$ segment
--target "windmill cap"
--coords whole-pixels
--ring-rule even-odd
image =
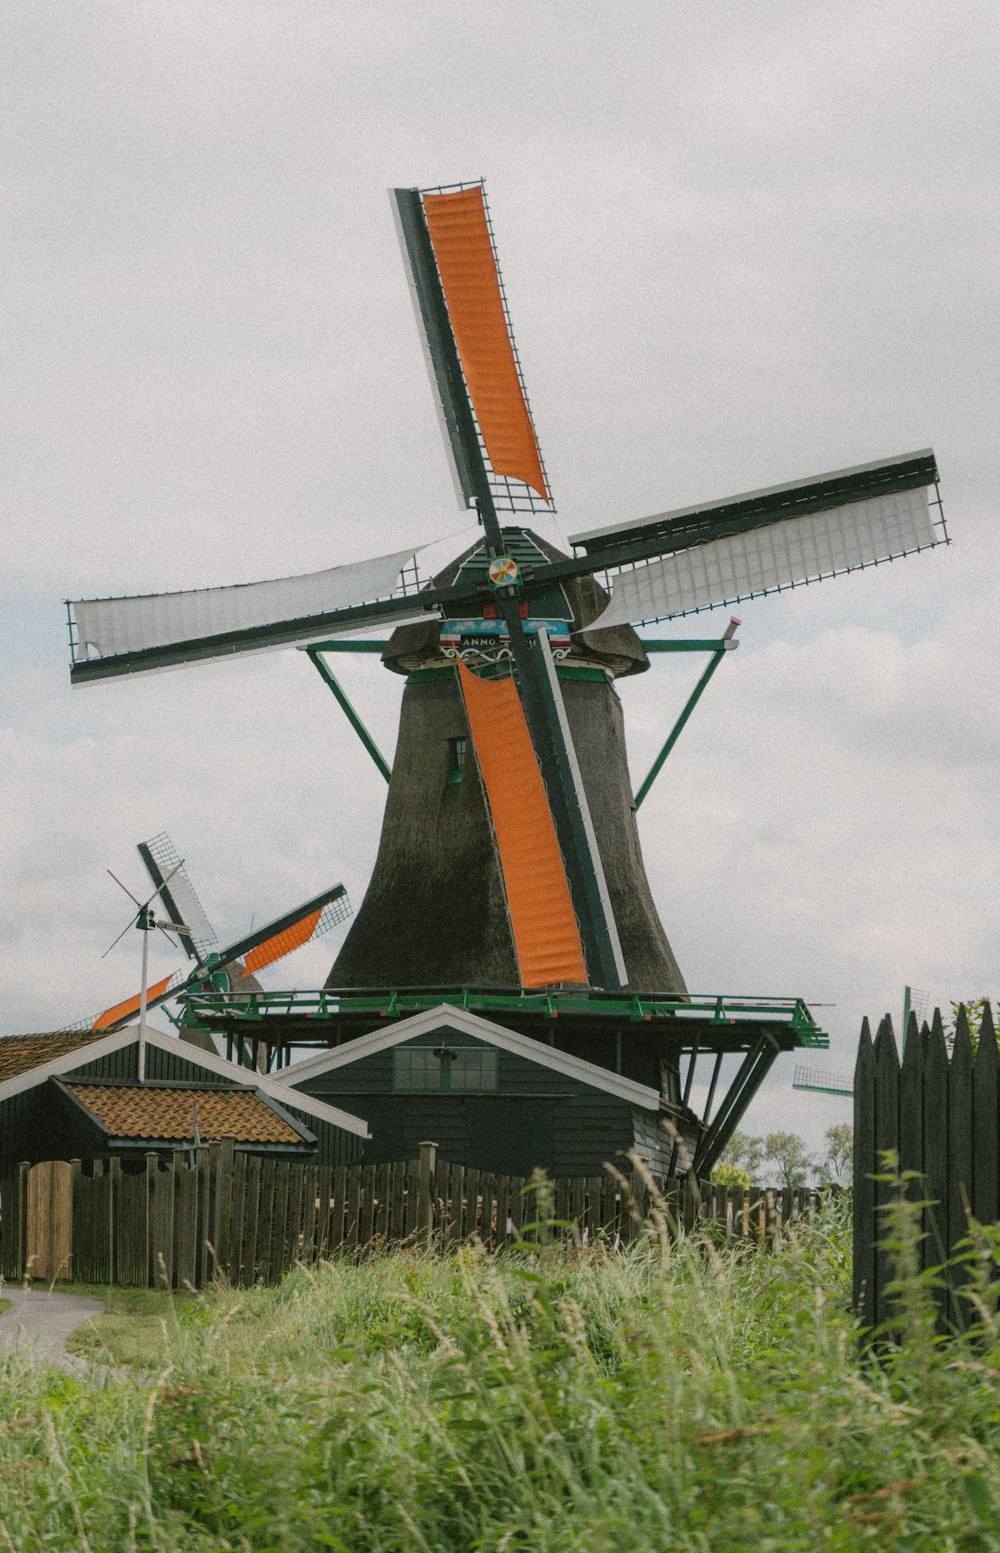
[[[588,631],[585,627],[602,613],[610,596],[590,575],[562,580],[561,590],[572,616],[569,629],[573,632],[568,662],[591,663],[607,669],[613,678],[644,672],[650,665],[638,635],[631,626],[619,625]],[[440,622],[430,619],[424,622],[401,626],[394,631],[382,655],[383,663],[394,672],[405,675],[427,666],[435,657],[447,662],[439,645]],[[464,565],[482,552],[484,586],[488,561],[484,539],[479,539],[432,579],[434,588],[451,586]],[[526,544],[535,547],[543,559],[555,562],[569,558],[530,529],[504,528],[504,537],[511,539],[519,550]],[[537,604],[533,607],[529,596],[529,612],[543,617],[547,611]]]

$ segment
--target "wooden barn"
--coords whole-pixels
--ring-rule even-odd
[[[416,1158],[420,1141],[434,1140],[447,1161],[503,1174],[526,1175],[538,1166],[554,1177],[592,1175],[632,1147],[647,1158],[656,1173],[667,1173],[676,1136],[658,1090],[469,1012],[445,1005],[378,1029],[282,1070],[282,1079],[294,1092],[331,1106],[347,1105],[365,1116],[372,1134],[364,1158],[374,1163]]]
[[[0,1037],[0,1175],[8,1174],[22,1161],[111,1158],[141,1162],[148,1151],[175,1148],[199,1140],[204,1143],[231,1136],[240,1152],[333,1165],[359,1161],[369,1129],[361,1119],[265,1075],[240,1067],[199,1046],[146,1029],[143,1084],[138,1082],[138,1032],[134,1026],[109,1034],[87,1030]]]

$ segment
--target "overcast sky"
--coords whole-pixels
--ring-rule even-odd
[[[384,785],[303,655],[291,652],[70,691],[63,598],[230,583],[315,569],[445,535],[456,551],[473,531],[454,503],[385,190],[485,176],[519,347],[559,514],[539,529],[558,543],[567,533],[933,445],[953,544],[883,568],[742,606],[741,648],[723,664],[639,816],[642,842],[659,911],[692,990],[806,996],[832,1035],[829,1069],[851,1069],[861,1014],[900,1010],[906,982],[942,1001],[998,991],[997,177],[1000,14],[994,0],[927,0],[470,4],[7,0],[2,57],[3,436],[0,698],[0,1033],[50,1028],[92,1013],[137,988],[138,944],[130,938],[101,960],[129,909],[105,869],[142,888],[135,841],[170,832],[222,937],[234,936],[342,878],[360,903],[377,844]],[[637,784],[702,665],[685,655],[622,686]],[[749,1117],[751,1131],[790,1126],[815,1140],[847,1105],[792,1091],[789,1058]],[[392,750],[402,682],[369,660],[350,660],[343,676],[387,753]],[[325,939],[271,972],[271,985],[321,985],[340,938]],[[719,634],[729,611],[678,623],[677,635]],[[152,971],[175,968],[165,944]]]

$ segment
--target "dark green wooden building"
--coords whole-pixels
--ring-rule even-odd
[[[114,1033],[69,1031],[0,1037],[0,1175],[7,1175],[22,1161],[141,1157],[147,1151],[192,1143],[196,1115],[202,1142],[224,1135],[234,1136],[239,1150],[331,1165],[359,1161],[369,1130],[360,1118],[292,1089],[284,1081],[240,1067],[199,1046],[155,1031],[146,1031],[144,1084],[138,1084],[138,1036],[135,1026]]]
[[[372,1163],[414,1158],[421,1140],[436,1141],[444,1159],[488,1171],[520,1175],[540,1166],[553,1177],[592,1175],[633,1147],[660,1173],[666,1173],[678,1134],[657,1090],[463,1010],[443,1005],[371,1032],[282,1070],[282,1079],[291,1089],[332,1106],[344,1105],[366,1118],[372,1135],[364,1156]],[[685,1169],[689,1161],[682,1141],[679,1163]]]

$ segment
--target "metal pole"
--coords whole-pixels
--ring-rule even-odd
[[[634,801],[636,810],[641,805],[683,730],[704,690],[727,652],[739,645],[733,639],[740,621],[733,617],[722,639],[723,644],[713,655],[638,791]]]
[[[148,948],[150,927],[147,912],[142,912],[138,924],[143,934],[141,984],[139,1016],[137,1062],[138,1081],[141,1086],[145,1080],[145,1051],[148,984]]]

